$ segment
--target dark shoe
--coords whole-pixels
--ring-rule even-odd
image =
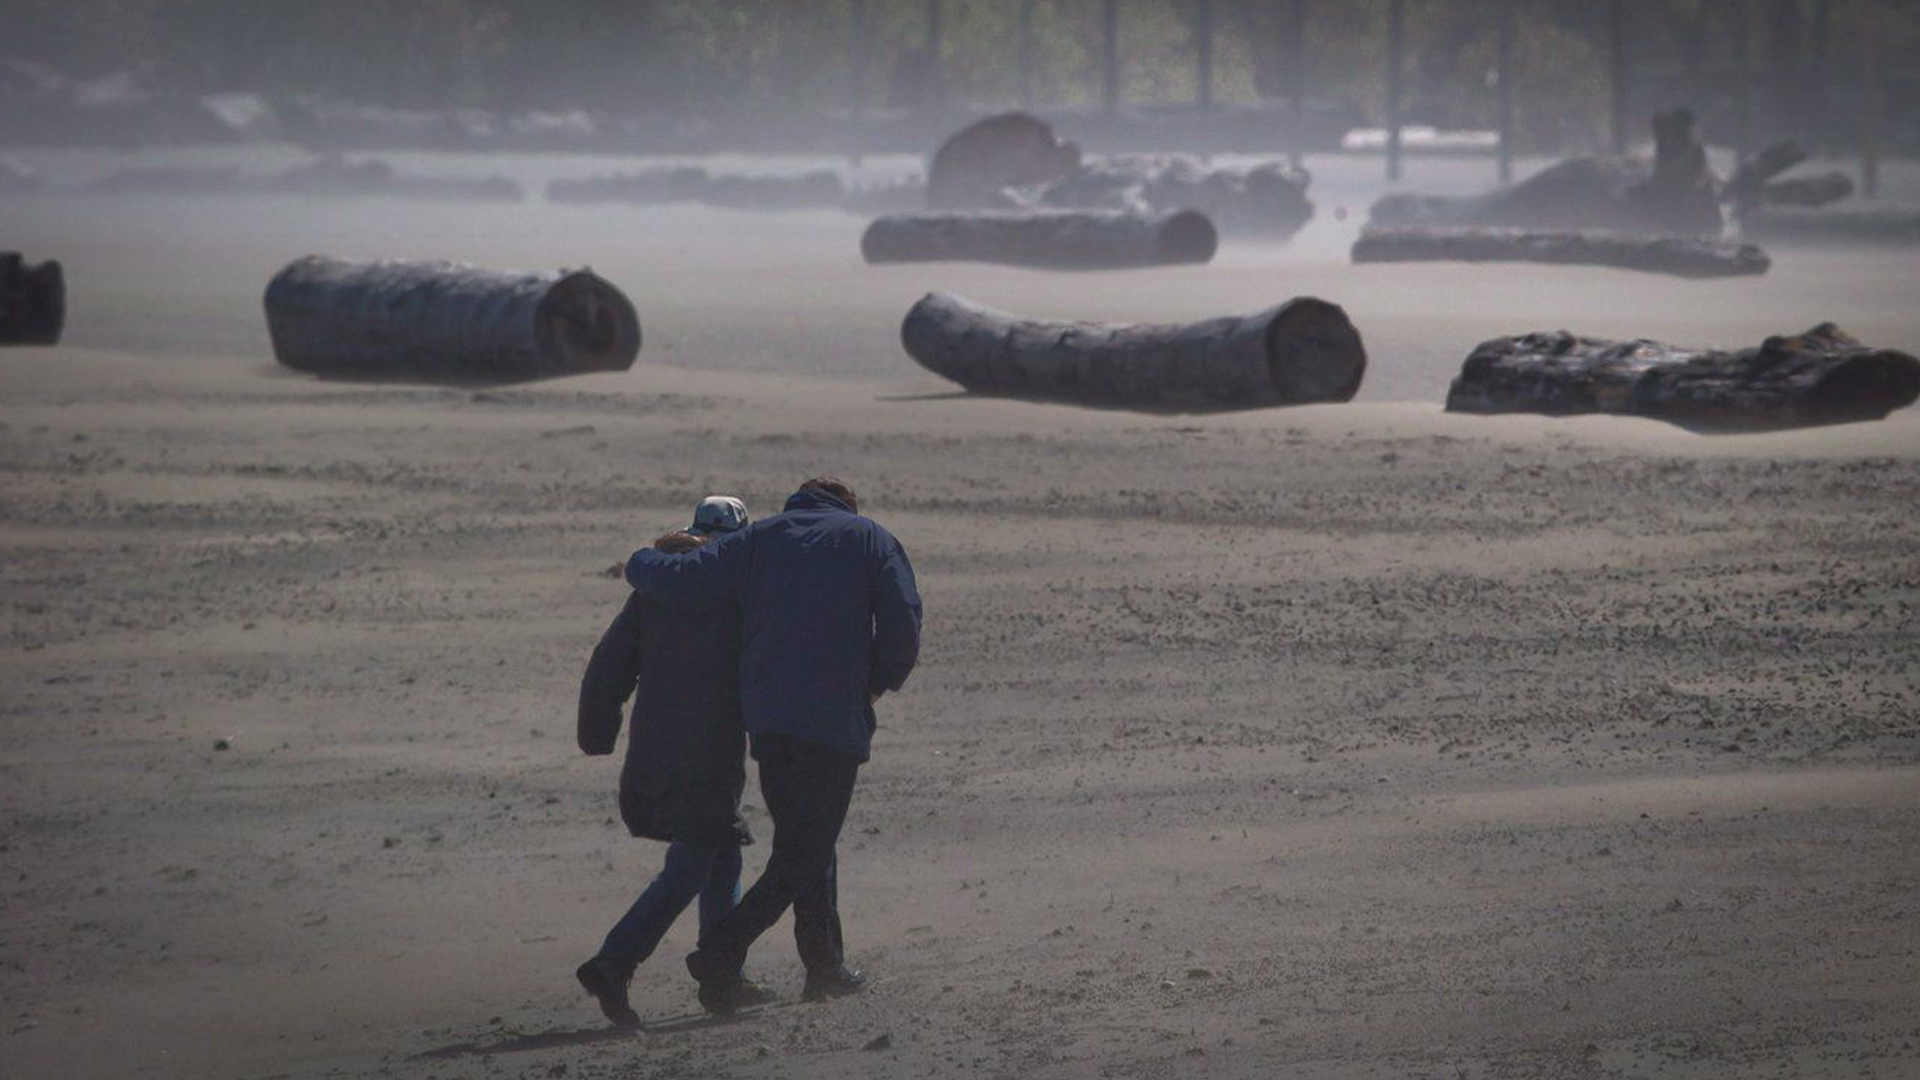
[[[628,1001],[628,985],[632,973],[614,962],[600,957],[596,957],[584,963],[576,971],[576,977],[582,987],[595,998],[605,1017],[618,1028],[632,1028],[640,1026],[640,1019]]]
[[[832,967],[808,972],[803,993],[803,1000],[814,1002],[852,995],[861,992],[868,982],[867,975],[842,963]]]
[[[740,1008],[746,980],[736,977],[726,979],[710,979],[699,983],[697,997],[700,1004],[708,1013],[717,1016],[729,1016]]]
[[[735,999],[736,1008],[752,1008],[770,1004],[778,1000],[778,994],[764,985],[743,975],[740,980]]]
[[[777,994],[738,973],[730,977],[703,981],[699,984],[698,999],[704,1009],[715,1016],[729,1016],[740,1010],[762,1006],[777,1000]]]

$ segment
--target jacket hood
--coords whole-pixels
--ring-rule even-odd
[[[836,510],[853,514],[854,510],[841,500],[823,490],[816,488],[806,488],[797,491],[789,497],[784,507],[784,511],[809,510]]]

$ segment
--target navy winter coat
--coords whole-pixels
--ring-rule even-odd
[[[788,500],[784,512],[688,554],[669,555],[649,549],[636,552],[626,565],[627,580],[639,594],[665,607],[690,611],[737,605],[743,625],[740,683],[745,728],[754,735],[778,734],[810,742],[866,761],[875,724],[871,700],[876,693],[899,690],[916,664],[922,609],[912,569],[902,546],[887,530],[819,489],[802,489]]]
[[[738,614],[728,608],[688,614],[667,611],[634,592],[595,648],[582,682],[576,734],[582,751],[593,756],[612,753],[622,724],[622,708],[629,696],[634,698],[627,752],[620,779],[619,804],[623,821],[633,835],[711,848],[752,842],[739,810],[745,779],[745,736],[742,728],[738,679],[741,636]]]

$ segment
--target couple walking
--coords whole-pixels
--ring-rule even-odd
[[[809,1001],[858,992],[866,977],[846,964],[837,904],[836,844],[876,723],[874,709],[882,694],[900,689],[918,658],[921,606],[907,554],[889,532],[858,512],[857,496],[844,482],[827,476],[805,482],[777,516],[753,523],[740,500],[713,496],[701,502],[691,528],[666,535],[629,558],[625,572],[632,594],[593,652],[580,692],[578,744],[590,756],[613,753],[627,698],[635,698],[618,803],[631,834],[669,842],[664,867],[576,975],[610,1020],[624,1027],[639,1023],[626,992],[633,973],[684,909],[698,899],[699,948],[686,959],[705,1009],[724,1014],[774,997],[742,973],[749,946],[791,906]],[[759,879],[740,896],[741,846],[753,842],[739,811],[749,742],[773,828],[771,854]]]

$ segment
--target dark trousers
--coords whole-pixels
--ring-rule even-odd
[[[774,825],[771,852],[763,873],[733,909],[711,926],[702,926],[698,950],[688,958],[689,969],[701,980],[730,978],[739,972],[752,943],[792,907],[796,942],[801,959],[809,971],[829,969],[845,961],[838,909],[835,846],[849,808],[859,763],[857,759],[802,740],[770,735],[754,739],[762,792]]]

